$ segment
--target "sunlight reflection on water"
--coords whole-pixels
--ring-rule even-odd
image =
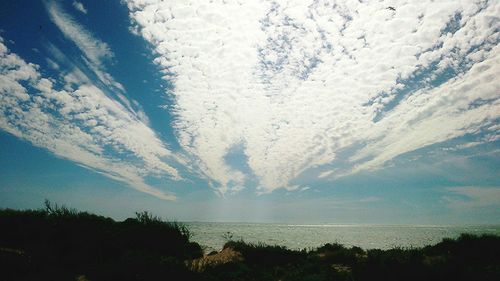
[[[500,235],[500,226],[445,226],[423,225],[348,225],[320,224],[316,225],[306,224],[281,224],[259,223],[221,223],[199,222],[186,223],[193,235],[192,240],[206,247],[207,251],[220,250],[226,241],[225,234],[229,231],[233,236],[233,240],[242,239],[247,242],[286,246],[291,249],[309,249],[318,247],[327,243],[337,242],[347,246],[359,246],[365,249],[387,249],[395,247],[418,247],[438,243],[445,237],[456,238],[462,233],[481,234],[495,234]]]

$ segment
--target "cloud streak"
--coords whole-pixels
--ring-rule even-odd
[[[113,58],[114,55],[108,44],[97,38],[89,31],[82,26],[66,12],[62,8],[58,2],[54,1],[47,1],[45,4],[50,19],[58,28],[67,39],[73,42],[78,49],[84,54],[83,60],[87,66],[104,85],[115,88],[113,90],[124,91],[123,86],[114,79],[110,74],[106,72],[105,62]]]
[[[459,209],[470,208],[477,208],[500,205],[500,187],[484,187],[466,186],[464,187],[458,187],[448,188],[448,190],[452,196],[443,196],[443,199],[450,207]]]
[[[74,42],[77,46],[93,64],[101,66],[104,60],[112,58],[114,54],[106,43],[94,37],[91,33],[80,26],[70,15],[63,11],[57,2],[53,1],[47,1],[46,5],[51,21],[59,28],[66,38]]]
[[[77,1],[73,1],[73,3],[72,4],[75,9],[84,14],[87,14],[87,10],[86,9],[82,3]]]
[[[47,6],[50,16],[66,37],[75,43],[88,60],[86,66],[78,66],[53,44],[48,43],[47,48],[52,57],[48,63],[51,68],[59,73],[59,77],[48,77],[40,72],[40,66],[27,62],[14,53],[10,52],[0,37],[0,128],[39,147],[45,148],[59,157],[73,161],[84,167],[94,170],[108,177],[128,184],[135,189],[165,200],[176,200],[175,195],[147,184],[148,177],[167,177],[174,180],[181,180],[179,173],[171,164],[179,164],[180,158],[169,150],[165,145],[148,126],[143,112],[132,108],[131,103],[118,88],[101,88],[102,84],[86,75],[93,72],[103,75],[115,85],[114,78],[105,71],[103,59],[111,57],[112,53],[105,43],[97,39],[70,18],[53,2],[48,2]],[[119,96],[119,101],[109,96]]]

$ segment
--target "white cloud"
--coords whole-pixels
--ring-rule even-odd
[[[367,145],[356,153],[352,159],[357,160],[368,157],[372,159],[357,166],[355,170],[360,170],[377,167],[398,155],[432,144],[444,141],[470,133],[475,133],[479,128],[491,125],[499,117],[500,103],[498,96],[500,92],[500,85],[493,79],[500,71],[500,47],[496,46],[491,52],[490,57],[482,62],[476,64],[465,74],[436,88],[417,92],[403,101],[371,130],[367,139],[378,139],[374,142]],[[469,109],[470,104],[479,99],[493,100],[493,101],[477,108]]]
[[[318,176],[318,178],[326,178],[332,175],[335,172],[332,170],[327,170],[329,171],[320,172]]]
[[[110,98],[100,89],[85,79],[77,79],[73,81],[65,81],[65,77],[58,79],[45,77],[41,74],[37,65],[25,62],[22,58],[9,51],[0,38],[0,128],[39,147],[45,148],[56,155],[102,173],[108,177],[124,182],[138,190],[166,200],[174,200],[175,196],[148,185],[144,179],[149,176],[168,176],[173,179],[180,179],[179,172],[168,163],[176,163],[178,159],[157,137],[155,133],[137,117],[136,113],[130,111],[116,101]],[[73,72],[82,72],[74,68]]]
[[[450,207],[455,208],[463,209],[464,208],[476,208],[483,207],[500,205],[500,187],[484,187],[467,186],[463,187],[458,187],[448,188],[448,190],[452,196],[443,196],[443,199]]]
[[[83,5],[82,3],[77,1],[73,1],[73,3],[72,4],[75,9],[85,14],[87,14],[87,10]]]
[[[248,166],[259,182],[259,192],[269,192],[277,188],[285,188],[304,171],[335,163],[339,152],[350,147],[353,151],[347,170],[322,171],[321,178],[383,167],[386,162],[404,153],[491,127],[500,116],[498,83],[495,78],[499,71],[499,20],[500,4],[495,1],[407,1],[394,3],[349,1],[333,4],[328,1],[216,1],[209,3],[194,1],[153,1],[131,0],[127,2],[131,17],[137,25],[134,29],[155,46],[157,57],[155,61],[162,69],[166,79],[174,83],[176,128],[181,146],[190,154],[205,176],[220,185],[220,192],[228,191],[228,186],[242,186],[248,174],[227,163],[224,158],[236,147],[243,147]],[[446,72],[454,72],[456,77],[442,84]],[[420,81],[419,90],[412,89],[411,81],[417,77]],[[488,101],[472,107],[478,100]],[[396,10],[391,12],[387,6],[394,6]]]
[[[47,1],[46,5],[51,21],[54,22],[64,35],[65,37],[74,42],[77,46],[93,64],[100,66],[106,58],[107,59],[112,58],[114,55],[107,44],[96,38],[92,34],[77,23],[70,15],[63,11],[59,4],[54,1]]]
[[[48,65],[51,69],[58,70],[60,69],[60,67],[56,62],[49,58],[46,59]]]
[[[311,189],[311,187],[307,186],[303,186],[305,187],[302,187],[298,190],[301,192],[303,192]]]
[[[97,38],[89,31],[82,26],[66,12],[62,8],[57,1],[48,1],[46,4],[47,11],[52,22],[56,25],[66,38],[72,41],[84,54],[83,61],[87,66],[97,77],[101,82],[108,86],[113,87],[117,90],[124,92],[125,91],[122,85],[116,81],[111,75],[106,72],[105,62],[114,57],[114,55],[107,43],[104,42]]]
[[[54,1],[46,2],[46,7],[50,17],[62,33],[78,47],[85,56],[81,58],[86,67],[76,67],[73,61],[67,58],[65,54],[50,42],[46,43],[48,50],[58,62],[65,65],[73,70],[63,78],[69,85],[83,83],[89,83],[96,79],[102,83],[107,87],[101,87],[107,95],[112,95],[112,98],[117,100],[138,118],[145,123],[149,125],[149,120],[140,105],[135,100],[130,100],[124,95],[125,91],[124,87],[111,76],[107,71],[104,63],[115,55],[106,43],[93,36],[91,32],[74,20],[70,15],[66,13],[58,3]],[[50,67],[59,66],[53,64],[53,61],[49,59],[48,63]],[[89,72],[96,76],[95,78],[87,76]]]

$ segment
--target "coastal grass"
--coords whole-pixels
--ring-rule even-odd
[[[202,253],[201,247],[196,243],[189,241],[190,231],[180,223],[166,222],[146,212],[137,213],[135,218],[130,218],[118,223],[112,219],[51,204],[47,201],[44,209],[22,211],[6,209],[0,211],[0,263],[4,269],[0,280],[75,280],[80,275],[89,280],[154,280],[158,277],[172,275],[189,278],[193,275],[183,266],[183,260],[200,257]]]
[[[231,247],[242,253],[245,261],[229,265],[225,268],[218,267],[209,269],[210,275],[216,277],[210,280],[492,280],[500,280],[500,237],[492,235],[480,235],[463,234],[455,240],[447,238],[438,244],[421,248],[397,248],[386,250],[375,249],[365,250],[359,247],[346,247],[337,243],[327,244],[314,250],[293,251],[280,246],[272,246],[261,244],[253,244],[242,241],[228,241],[224,247]],[[237,275],[237,279],[224,279],[228,270]]]
[[[212,252],[207,259],[199,244],[190,241],[191,234],[188,228],[180,223],[166,221],[147,212],[138,212],[135,217],[119,222],[112,219],[52,204],[47,201],[43,209],[33,210],[21,210],[4,209],[0,211],[0,280],[198,280],[208,281],[214,280],[262,281],[269,280],[308,281],[319,280],[500,280],[500,236],[463,234],[457,239],[444,239],[440,243],[420,248],[396,248],[388,250],[371,249],[365,250],[359,247],[349,247],[336,243],[330,243],[311,250],[292,250],[282,246],[249,243],[230,238],[224,246],[225,252],[238,253],[235,259],[230,258],[221,263],[214,264],[206,263],[194,270],[190,267],[191,261],[217,260]]]

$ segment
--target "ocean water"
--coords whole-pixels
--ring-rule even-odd
[[[200,244],[207,251],[220,250],[230,236],[235,240],[242,239],[247,242],[257,243],[261,242],[270,245],[280,245],[292,249],[312,249],[328,243],[337,242],[347,246],[358,246],[365,249],[387,249],[395,247],[420,247],[438,243],[444,238],[457,238],[461,233],[482,234],[493,234],[500,235],[500,225],[494,226],[439,226],[417,225],[349,225],[327,224],[283,224],[261,223],[228,223],[191,222],[186,223],[193,235],[192,240]]]

